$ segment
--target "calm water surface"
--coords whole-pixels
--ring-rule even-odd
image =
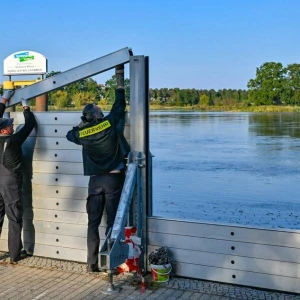
[[[252,227],[300,229],[300,201],[299,197],[300,167],[300,114],[292,113],[261,114],[247,113],[209,113],[151,112],[150,119],[150,148],[153,155],[153,215],[171,218],[202,221],[214,223],[246,225]]]

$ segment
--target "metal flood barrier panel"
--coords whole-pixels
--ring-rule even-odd
[[[87,193],[88,177],[83,175],[81,147],[67,141],[65,137],[67,132],[80,121],[80,113],[66,112],[36,112],[38,127],[26,141],[23,148],[25,156],[25,167],[23,192],[24,210],[24,223],[23,238],[25,249],[37,256],[85,263],[87,255],[86,244],[87,216],[85,208]],[[179,276],[291,292],[300,293],[300,235],[298,231],[254,229],[238,226],[230,226],[173,220],[151,217],[147,217],[147,253],[162,246],[168,247],[173,263],[175,274]],[[6,219],[0,241],[0,251],[7,251],[7,221]],[[15,119],[16,128],[24,122],[23,113],[10,113]],[[100,228],[101,242],[104,242],[106,218],[104,215]],[[130,128],[127,114],[125,130],[125,136],[130,142]]]
[[[255,229],[246,227],[201,223],[173,220],[151,217],[148,221],[148,251],[152,251],[161,246],[167,246],[174,262],[173,267],[176,275],[180,276],[221,282],[296,293],[300,293],[300,231]]]
[[[65,136],[69,130],[80,122],[81,113],[67,112],[35,112],[38,128],[32,132],[30,136],[23,145],[24,163],[22,198],[24,207],[23,224],[23,239],[24,247],[28,252],[38,256],[81,262],[86,262],[87,256],[87,224],[86,201],[88,194],[88,176],[83,176],[82,154],[81,147],[68,141]],[[8,222],[6,218],[0,240],[0,251],[7,251]],[[15,118],[15,129],[22,125],[24,121],[23,113],[11,113],[11,117]],[[106,225],[106,215],[104,214],[100,227],[101,240],[104,241]],[[125,136],[129,142],[129,134],[128,116],[126,116]]]

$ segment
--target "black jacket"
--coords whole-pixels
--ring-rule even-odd
[[[124,89],[116,89],[116,100],[109,114],[101,120],[93,121],[87,125],[88,126],[81,129],[77,126],[68,132],[66,137],[69,141],[82,146],[83,163],[84,171],[84,175],[99,175],[108,173],[116,168],[122,162],[129,151],[129,146],[122,132],[118,128],[119,123],[124,117],[126,104],[125,101],[125,96]]]
[[[33,113],[32,113],[29,108],[23,111],[25,122],[24,126],[17,132],[11,135],[0,135],[0,149],[2,150],[5,142],[7,143],[5,151],[3,157],[3,166],[7,169],[17,175],[21,175],[22,171],[21,172],[22,152],[22,145],[33,129],[36,125],[36,121]],[[2,118],[6,107],[3,103],[0,103],[0,117]]]

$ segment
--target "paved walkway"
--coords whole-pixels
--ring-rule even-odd
[[[84,264],[54,260],[36,257],[29,257],[19,262],[19,265],[12,265],[8,263],[7,255],[0,253],[0,299],[5,300],[12,299],[10,300],[67,299],[83,299],[87,300],[94,299],[140,299],[171,300],[179,299],[204,300],[259,299],[300,300],[300,295],[291,294],[243,287],[206,281],[188,279],[175,277],[171,279],[169,283],[152,283],[150,275],[146,277],[146,291],[142,294],[140,281],[134,274],[121,274],[114,277],[114,285],[122,290],[118,293],[113,295],[102,294],[107,290],[107,273],[92,274],[86,273]]]

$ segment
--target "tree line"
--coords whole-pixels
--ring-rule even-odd
[[[149,103],[163,106],[177,106],[181,107],[188,106],[198,106],[202,107],[211,106],[239,106],[284,105],[300,106],[300,64],[290,64],[285,67],[280,63],[272,62],[266,62],[256,70],[256,77],[248,81],[247,86],[248,89],[221,89],[217,90],[211,89],[191,89],[169,88],[157,88],[149,90]],[[104,85],[99,84],[91,78],[84,79],[54,91],[48,93],[48,98],[49,104],[58,108],[75,107],[81,107],[89,103],[96,103],[100,105],[113,105],[116,85],[116,79],[114,74]],[[125,91],[127,104],[130,104],[130,82],[128,78],[125,81]],[[61,73],[52,71],[46,75],[46,78]]]
[[[208,90],[184,89],[175,88],[171,89],[164,88],[160,89],[150,89],[150,102],[168,105],[181,106],[193,105],[208,106],[230,106],[243,105],[247,106],[274,105],[285,105],[300,106],[300,64],[291,64],[284,67],[281,63],[271,62],[266,62],[256,70],[256,77],[249,80],[247,84],[248,90],[237,89],[222,89],[216,90],[212,89]]]
[[[150,104],[153,104],[167,106],[196,106],[194,105],[208,106],[212,105],[227,106],[236,104],[246,102],[248,97],[248,92],[245,90],[241,90],[225,89],[216,91],[212,89],[208,90],[185,89],[173,88],[175,89],[162,88],[160,89],[149,89],[149,98]],[[49,105],[55,106],[59,108],[72,107],[80,107],[92,102],[100,105],[112,105],[115,100],[115,89],[117,85],[115,74],[110,79],[106,81],[104,85],[99,84],[94,80],[90,78],[81,80],[55,91],[49,93],[48,96]],[[127,77],[125,80],[125,94],[126,102],[130,105],[130,81]],[[51,72],[45,76],[50,77],[60,72]]]

